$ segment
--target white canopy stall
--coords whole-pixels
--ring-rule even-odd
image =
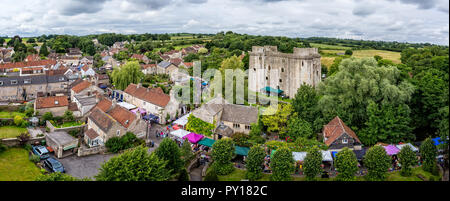
[[[307,152],[292,152],[293,157],[295,161],[304,161],[305,158],[307,154]],[[333,162],[333,159],[330,151],[321,151],[322,155],[322,161],[331,162]]]
[[[418,152],[420,150],[414,146],[410,143],[404,143],[406,144],[401,144],[395,145],[400,151],[401,149],[401,148],[405,146],[409,146],[414,152]]]
[[[179,130],[175,130],[169,133],[172,134],[170,135],[177,137],[177,138],[181,139],[185,136],[191,133],[191,132],[181,129],[177,129]]]
[[[179,125],[183,127],[187,124],[188,121],[188,118],[191,113],[189,113],[181,117],[172,123],[175,124]]]

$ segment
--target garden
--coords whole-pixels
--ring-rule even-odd
[[[29,159],[29,153],[26,149],[22,148],[18,148],[14,147],[16,148],[11,148],[7,149],[2,152],[0,150],[0,181],[34,181],[38,176],[42,174],[40,169],[32,162]]]
[[[9,138],[15,138],[19,136],[19,135],[23,133],[27,133],[28,132],[26,128],[14,126],[4,126],[0,127],[0,139]]]

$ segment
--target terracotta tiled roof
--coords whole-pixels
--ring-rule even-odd
[[[141,65],[141,67],[142,69],[153,68],[157,66],[156,64],[145,64]]]
[[[131,123],[136,119],[136,115],[126,109],[119,106],[117,106],[107,113],[110,115],[123,126],[126,128],[128,128]]]
[[[36,108],[39,109],[45,108],[62,107],[67,106],[69,105],[68,98],[67,96],[52,96],[50,97],[38,97],[36,100]]]
[[[40,59],[39,55],[35,54],[31,54],[33,55],[29,55],[26,57],[26,61],[30,62],[31,61],[39,61]]]
[[[76,93],[78,93],[89,87],[92,84],[86,80],[83,80],[83,81],[73,87],[72,90]]]
[[[140,60],[143,60],[145,56],[146,55],[140,54],[134,54],[130,57],[133,58]]]
[[[90,129],[89,129],[85,132],[85,136],[86,134],[90,139],[94,139],[99,136],[91,127]]]
[[[123,91],[126,93],[130,94],[130,95],[138,98],[145,101],[161,107],[165,107],[169,102],[170,100],[170,96],[166,94],[162,93],[159,93],[163,90],[160,91],[156,89],[151,90],[151,89],[143,87],[139,87],[135,84],[131,84]]]
[[[33,67],[41,66],[54,65],[57,63],[56,60],[41,60],[39,61],[22,62],[10,63],[0,64],[0,69],[16,68]]]
[[[182,63],[182,59],[178,58],[174,58],[170,60],[171,63],[177,66],[181,64]]]
[[[75,102],[71,102],[68,107],[68,110],[73,111],[79,111],[76,103]]]
[[[184,62],[183,64],[187,67],[192,67],[193,66],[193,62]]]
[[[96,73],[95,76],[98,77],[96,78],[100,80],[109,79],[109,76],[106,74],[100,74]]]
[[[96,106],[96,108],[98,108],[104,112],[106,112],[111,108],[112,104],[112,103],[109,99],[105,98],[101,99],[103,100],[100,100]]]
[[[325,142],[328,146],[332,144],[335,140],[341,136],[342,134],[347,133],[350,137],[354,138],[357,142],[361,143],[359,139],[355,133],[337,116],[335,118],[326,125],[324,127],[323,131],[324,137],[328,138]]]

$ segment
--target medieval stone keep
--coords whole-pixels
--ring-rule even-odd
[[[276,91],[282,90],[283,94],[288,97],[294,97],[299,87],[303,84],[307,84],[315,86],[321,81],[321,68],[320,55],[317,48],[294,48],[293,53],[291,54],[278,52],[276,46],[253,46],[250,53],[249,68],[249,90],[260,92],[266,92],[267,87],[271,87]]]

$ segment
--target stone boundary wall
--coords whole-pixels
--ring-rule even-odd
[[[100,146],[89,148],[87,148],[83,146],[82,146],[78,148],[77,156],[79,157],[91,155],[96,154],[102,154],[106,152],[107,150],[108,149],[104,146]]]
[[[58,128],[54,127],[52,123],[47,120],[46,122],[46,126],[49,128],[50,132],[56,132],[61,131],[68,132],[72,130],[78,129],[82,128],[80,129],[84,130],[84,128],[88,125],[86,124],[78,126],[67,127],[63,128]]]
[[[0,139],[0,142],[8,147],[20,146],[20,141],[16,138],[6,138],[4,139]],[[42,137],[32,138],[26,143],[29,144],[35,144],[37,142],[42,142],[40,141],[45,140],[45,136]]]

